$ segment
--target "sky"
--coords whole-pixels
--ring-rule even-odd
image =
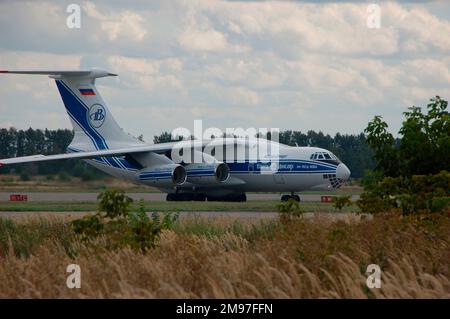
[[[150,142],[154,135],[180,127],[192,129],[194,120],[203,120],[203,127],[234,128],[274,128],[349,134],[361,133],[375,115],[382,115],[395,135],[401,125],[403,112],[411,105],[425,106],[435,94],[448,100],[450,96],[450,4],[445,1],[407,1],[395,2],[375,1],[225,1],[205,0],[171,1],[166,0],[144,1],[4,1],[0,2],[0,69],[89,69],[95,67],[118,73],[119,77],[98,79],[97,87],[110,110],[123,128],[135,136],[142,134]],[[44,76],[0,75],[0,127],[32,128],[72,128],[54,81]],[[73,2],[81,7],[81,28],[67,27],[67,6]],[[373,2],[380,7],[380,28],[367,27],[373,11],[367,8]]]

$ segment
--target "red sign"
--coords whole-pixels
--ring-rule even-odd
[[[324,202],[331,203],[333,199],[333,196],[332,196],[326,195],[328,196],[321,196],[321,202]]]
[[[11,194],[10,197],[10,201],[26,201],[28,200],[27,195],[17,194]]]

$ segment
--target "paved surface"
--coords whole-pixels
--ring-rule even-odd
[[[79,193],[51,192],[31,192],[27,193],[19,193],[28,195],[28,201],[96,201],[98,193]],[[143,199],[147,201],[165,201],[167,195],[163,193],[128,193],[126,194],[135,200]],[[261,194],[247,193],[247,200],[252,201],[257,201],[280,200],[281,195],[276,193],[267,193]],[[302,201],[321,201],[321,195],[311,194],[306,194],[304,195],[300,194]],[[9,201],[10,192],[0,192],[0,201]],[[355,195],[351,199],[358,199],[359,196]]]

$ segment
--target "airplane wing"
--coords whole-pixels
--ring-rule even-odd
[[[80,152],[68,153],[64,154],[48,155],[41,155],[43,154],[20,157],[11,158],[7,159],[0,159],[0,166],[4,165],[34,162],[68,159],[86,159],[100,157],[117,156],[121,156],[127,154],[147,152],[151,152],[162,153],[168,150],[171,150],[173,146],[173,143],[162,143],[160,144],[150,145],[130,147],[126,148],[114,149]]]
[[[160,154],[170,151],[174,148],[191,147],[201,147],[209,141],[199,141],[195,140],[193,141],[172,142],[149,145],[142,145],[123,148],[91,151],[83,151],[70,153],[50,155],[42,155],[42,154],[4,159],[0,159],[0,166],[4,165],[24,163],[68,159],[87,159],[99,157],[120,156],[128,154],[150,152],[154,152]],[[230,144],[234,142],[226,141],[225,144]],[[247,142],[238,141],[245,145]],[[215,142],[221,143],[218,138]]]

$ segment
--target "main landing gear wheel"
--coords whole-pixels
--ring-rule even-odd
[[[229,194],[220,196],[216,196],[208,195],[207,198],[208,201],[215,201],[234,202],[246,202],[247,198],[245,193],[232,193],[234,194]]]
[[[294,199],[295,201],[300,202],[301,200],[300,196],[298,195],[292,194],[294,195],[282,195],[281,197],[281,201],[289,201],[290,199]]]

